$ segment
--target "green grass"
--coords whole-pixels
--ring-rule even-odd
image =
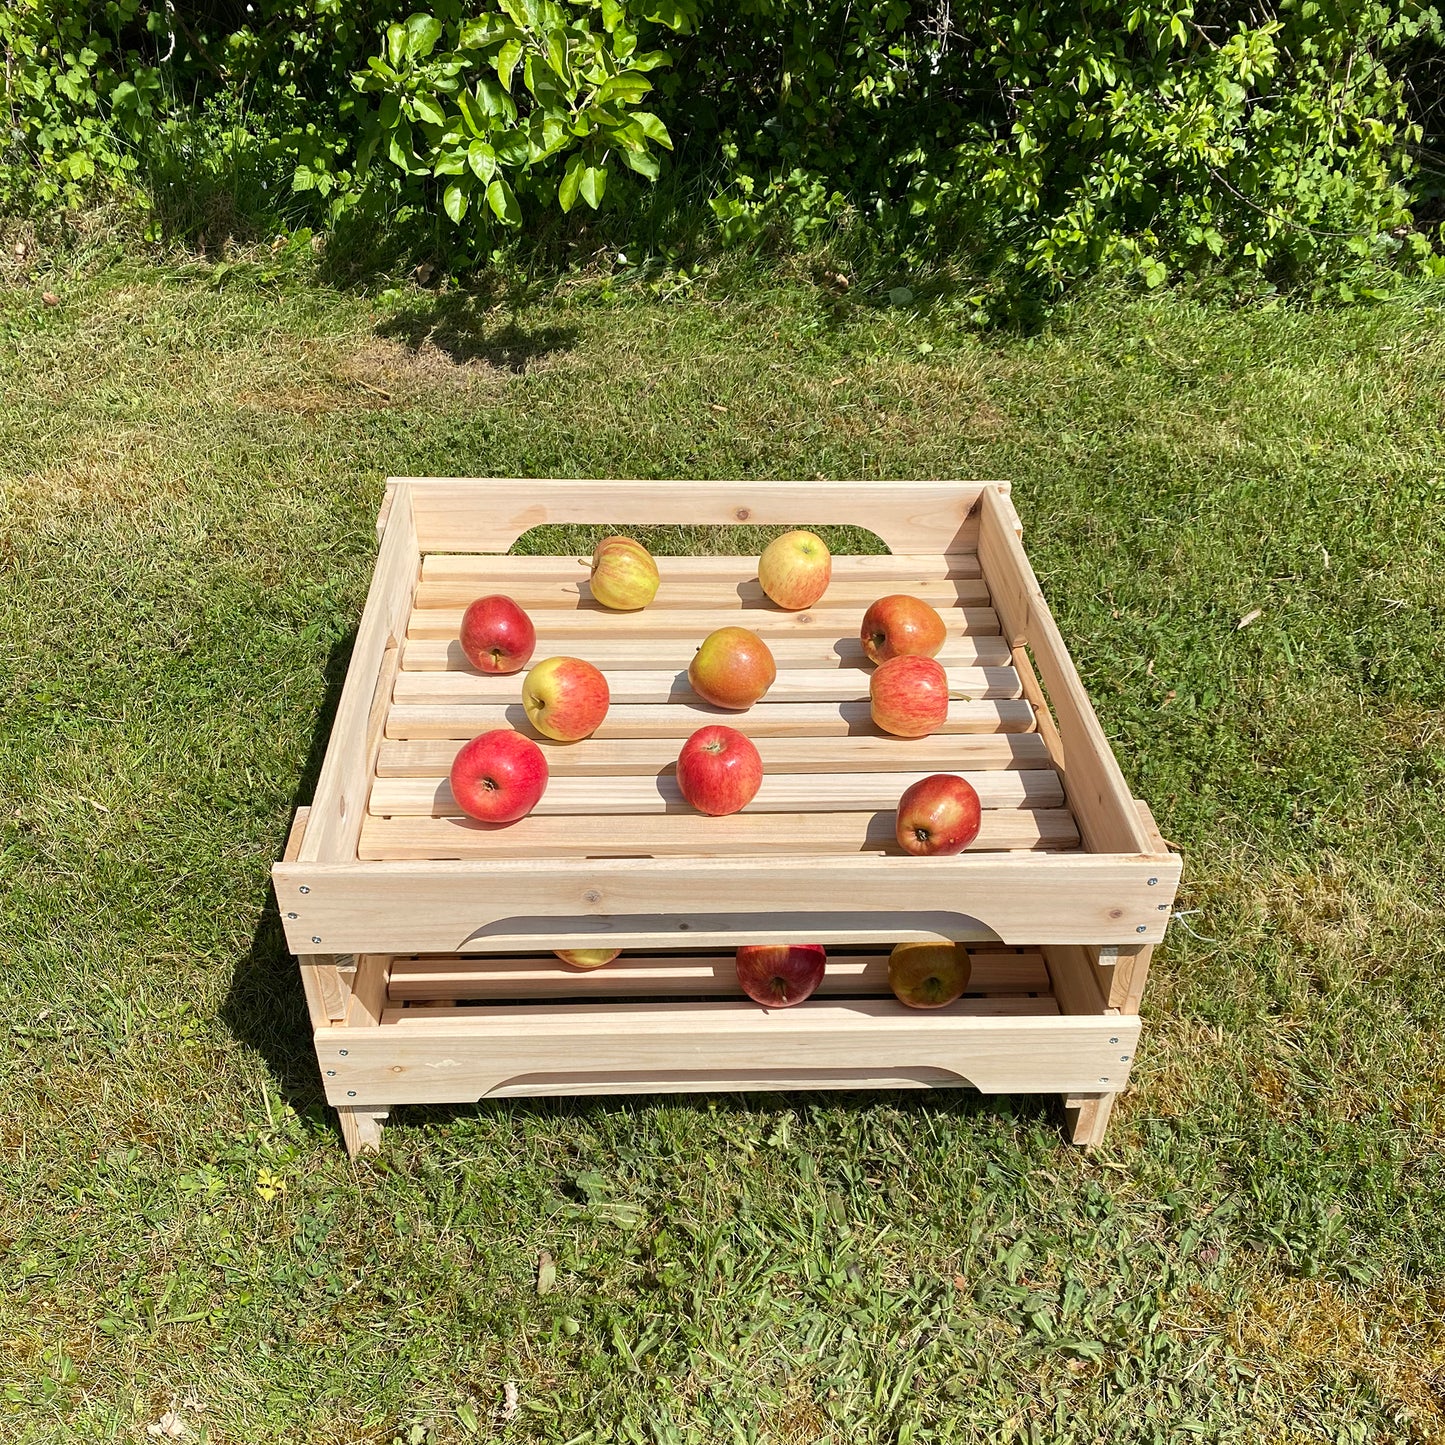
[[[876,1442],[1431,1441],[1445,1436],[1445,1007],[1440,986],[1445,764],[1441,418],[1445,346],[1437,297],[1336,314],[1205,311],[1178,299],[1081,301],[1043,337],[980,339],[935,318],[856,309],[800,285],[636,296],[592,284],[491,312],[416,292],[380,300],[299,286],[118,267],[89,278],[57,275],[0,295],[0,889],[6,1040],[0,1051],[0,1436],[17,1442],[139,1438],[172,1402],[194,1438],[222,1441]],[[268,875],[296,803],[308,799],[374,552],[373,519],[387,473],[722,477],[1012,477],[1032,556],[1131,780],[1186,855],[1185,919],[1156,958],[1136,1079],[1096,1157],[1062,1144],[1055,1100],[917,1094],[596,1100],[399,1111],[380,1157],[349,1164],[321,1099],[298,983],[269,900]],[[556,1289],[535,1290],[542,1250],[557,1260]]]

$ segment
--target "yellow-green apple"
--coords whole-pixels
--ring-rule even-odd
[[[553,950],[557,957],[574,968],[588,970],[599,968],[615,960],[620,955],[621,949],[604,949]]]
[[[948,684],[944,668],[933,658],[900,655],[881,663],[870,679],[871,716],[874,723],[884,731],[899,737],[914,738],[929,735],[945,724],[948,711]]]
[[[981,805],[977,792],[966,779],[951,774],[934,774],[915,782],[901,795],[896,814],[896,839],[907,852],[918,855],[950,855],[960,853],[977,838],[981,822]]]
[[[800,610],[810,607],[824,595],[831,577],[831,554],[821,538],[808,530],[793,530],[771,541],[762,553],[759,562],[759,580],[763,590],[774,603],[787,610]]]
[[[757,633],[741,626],[728,626],[710,633],[695,653],[688,670],[689,683],[700,698],[715,706],[736,710],[746,709],[763,696],[776,678],[776,664],[770,649]]]
[[[548,783],[548,764],[537,743],[509,729],[497,729],[474,738],[459,750],[450,769],[450,785],[457,805],[472,818],[489,823],[511,823],[527,815],[541,798]]]
[[[814,944],[742,946],[736,952],[736,966],[739,984],[747,995],[762,1005],[772,1008],[788,1007],[800,1003],[812,994],[824,977],[826,965],[826,952],[823,946]]]
[[[683,745],[677,763],[677,782],[683,797],[697,811],[713,816],[733,814],[745,807],[757,794],[763,775],[763,764],[757,749],[747,737],[733,728],[721,725],[709,725],[694,732]]]
[[[523,668],[532,656],[536,642],[535,628],[527,613],[512,599],[503,595],[489,595],[473,601],[464,612],[460,632],[460,644],[467,657],[479,671],[491,674],[511,674]]]
[[[967,987],[971,973],[971,959],[963,944],[946,942],[910,942],[896,945],[889,956],[889,986],[900,1002],[912,1008],[927,1009],[944,1007],[958,999]]]
[[[570,657],[552,657],[533,665],[523,682],[523,704],[529,721],[539,732],[558,741],[569,742],[588,736],[603,722],[608,710],[611,695],[605,677],[595,666],[581,659]]]
[[[648,605],[655,597],[659,584],[659,572],[655,561],[646,547],[628,536],[612,536],[601,541],[594,550],[591,562],[590,590],[593,598],[603,606],[616,610],[637,610]]]
[[[895,656],[912,656],[935,657],[946,641],[946,627],[939,613],[927,602],[907,594],[892,594],[872,602],[864,616],[860,633],[863,649],[870,661],[879,664]]]

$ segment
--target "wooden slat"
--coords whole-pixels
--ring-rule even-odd
[[[701,637],[651,638],[596,636],[581,639],[560,633],[549,626],[550,618],[541,618],[535,660],[584,648],[586,658],[605,672],[632,670],[685,672],[696,651]],[[856,632],[839,638],[816,635],[770,635],[767,641],[779,670],[822,668],[871,668]],[[1000,636],[972,636],[958,631],[949,637],[936,658],[947,669],[970,667],[1009,667],[1013,660],[1009,646]],[[409,637],[405,645],[402,668],[406,672],[475,672],[455,636],[448,638]]]
[[[755,577],[747,581],[676,580],[663,583],[646,610],[651,615],[667,609],[705,609],[721,614],[779,611]],[[602,612],[615,616],[616,612],[595,601],[585,574],[579,577],[555,576],[544,580],[513,582],[505,592],[528,613],[543,613],[553,610]],[[988,588],[980,579],[918,580],[896,590],[905,590],[940,609],[988,606]],[[501,585],[463,581],[423,581],[417,588],[417,609],[465,608],[481,594],[502,591]],[[832,610],[855,606],[864,610],[881,595],[876,584],[866,579],[832,579],[822,601]],[[748,618],[737,618],[744,626]]]
[[[756,1071],[792,1078],[818,1070],[894,1071],[927,1083],[941,1082],[934,1070],[966,1080],[984,1092],[1048,1091],[1064,1093],[1122,1085],[1128,1067],[1111,1061],[1134,1049],[1138,1021],[1060,1017],[1048,999],[967,998],[938,1011],[910,1010],[891,999],[811,1000],[790,1010],[767,1010],[749,1002],[601,1003],[392,1011],[381,1029],[360,1030],[331,1047],[318,1047],[330,1100],[353,1104],[444,1103],[477,1099],[508,1086],[517,1091],[560,1075],[580,1076],[618,1093],[691,1073],[693,1087],[708,1087],[707,1078],[746,1077]]]
[[[748,813],[814,813],[895,808],[903,791],[928,773],[897,772],[870,774],[766,774]],[[551,780],[532,817],[685,813],[693,812],[679,791],[675,775],[604,777],[559,777]],[[995,771],[958,773],[975,787],[984,809],[1057,808],[1063,804],[1063,790],[1057,774],[1051,770]],[[463,817],[446,777],[376,779],[369,808],[374,816]]]
[[[1045,769],[1052,766],[1042,739],[1036,733],[954,734],[912,739],[860,735],[844,739],[796,737],[760,738],[754,740],[767,771],[794,773],[883,772],[970,772],[1000,769]],[[602,739],[593,737],[569,745],[540,739],[552,778],[594,776],[656,775],[674,765],[680,744],[668,738]],[[385,740],[376,763],[378,778],[447,776],[463,739]]]
[[[407,491],[398,486],[383,536],[315,793],[300,856],[301,861],[346,861],[354,859],[361,818],[364,814],[392,676],[400,658],[398,644],[406,621],[421,561]]]
[[[1161,889],[1170,897],[1180,878],[1177,857],[1133,859],[1074,853],[967,854],[938,858],[821,855],[787,861],[773,858],[527,859],[340,864],[277,863],[274,870],[284,926],[293,951],[304,952],[314,934],[332,952],[510,952],[546,947],[721,947],[799,935],[836,946],[937,936],[967,942],[1034,946],[1057,943],[1146,945],[1163,937],[1167,914],[1156,909]]]
[[[787,481],[605,480],[514,478],[401,478],[411,486],[418,536],[423,551],[504,552],[528,529],[551,523],[592,523],[620,527],[659,525],[856,525],[878,535],[894,554],[966,552],[977,549],[978,521],[973,509],[982,491],[1007,487],[1008,483],[969,481]]]
[[[584,971],[573,968],[554,957],[507,957],[463,958],[441,955],[392,959],[388,999],[393,1003],[436,998],[467,999],[506,999],[635,995],[731,995],[739,992],[733,953],[714,955],[692,953],[644,956],[627,954],[602,968]],[[970,995],[1048,994],[1051,985],[1041,952],[971,951]],[[888,995],[888,953],[834,953],[830,954],[818,996]]]
[[[1063,748],[1066,788],[1086,844],[1091,851],[1145,855],[1151,847],[1129,790],[1019,540],[1012,506],[995,491],[983,495],[979,552],[998,612],[1010,642],[1029,646],[1057,721]]]
[[[494,707],[521,704],[524,674],[484,675],[474,672],[404,672],[396,675],[393,696],[396,705],[415,706],[482,705]],[[789,703],[867,701],[872,671],[839,668],[779,671],[764,700],[770,704]],[[650,705],[681,701],[701,705],[684,672],[636,671],[617,672],[607,678],[612,705]],[[1021,696],[1018,674],[1012,667],[948,669],[949,696],[961,699],[1013,699]]]
[[[728,621],[715,607],[667,609],[650,608],[635,612],[596,610],[557,611],[539,619],[539,646],[564,652],[579,649],[589,639],[688,639],[695,648],[707,635]],[[867,604],[835,607],[822,604],[806,611],[790,612],[761,609],[731,619],[736,625],[746,625],[771,643],[774,637],[805,636],[826,638],[829,646],[858,635]],[[459,637],[464,606],[414,609],[406,628],[409,638],[452,639]],[[951,634],[962,632],[980,636],[999,636],[1000,622],[992,606],[942,609],[942,616]]]
[[[362,829],[361,857],[375,860],[505,858],[711,857],[791,856],[869,852],[898,852],[893,811],[793,814],[746,812],[716,819],[688,813],[610,817],[604,826],[581,825],[574,819],[532,815],[509,825],[489,825],[453,818],[368,818]],[[1020,808],[985,811],[979,835],[968,851],[1064,849],[1076,847],[1079,836],[1068,813],[1061,809],[1032,810]]]
[[[723,723],[743,729],[751,739],[786,736],[839,737],[857,733],[875,736],[868,702],[775,704],[766,700],[743,713],[731,713],[686,701],[652,705],[613,705],[594,736],[600,739],[643,738],[684,738],[708,723]],[[495,728],[511,727],[530,735],[531,729],[521,704],[510,706],[393,706],[386,720],[387,738],[468,738]],[[1033,730],[1034,712],[1026,700],[951,701],[941,734],[1024,732]]]
[[[345,1016],[350,993],[339,970],[337,957],[331,954],[306,953],[296,956],[312,1029],[328,1027]],[[299,858],[309,819],[310,808],[297,808],[283,851],[283,863],[291,863]]]
[[[876,588],[875,596],[907,590],[910,583],[981,578],[982,570],[976,551],[952,553],[870,554],[835,554],[832,559],[832,582],[865,582]],[[483,589],[550,581],[565,572],[583,574],[590,568],[590,556],[526,556],[442,553],[431,552],[423,560],[421,578],[424,583],[459,582],[480,584]],[[757,580],[758,555],[713,555],[655,556],[661,582],[706,582],[718,585],[734,585]]]

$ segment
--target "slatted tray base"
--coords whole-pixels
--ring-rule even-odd
[[[424,555],[391,695],[359,843],[361,859],[573,858],[898,853],[893,833],[896,800],[912,781],[938,771],[960,772],[976,787],[985,813],[974,851],[1068,851],[1080,840],[1058,775],[1000,629],[977,553],[835,556],[831,586],[817,608],[785,613],[761,595],[754,557],[662,557],[656,602],[637,614],[609,611],[592,602],[586,557]],[[487,729],[509,726],[535,737],[521,704],[522,675],[486,676],[473,669],[456,641],[465,605],[490,592],[506,593],[530,612],[539,630],[535,660],[558,654],[583,656],[607,675],[613,706],[594,737],[568,745],[542,738],[552,780],[534,814],[516,824],[490,827],[462,815],[445,776],[461,744]],[[896,739],[872,727],[868,698],[871,673],[857,636],[867,605],[892,591],[923,597],[939,610],[949,631],[940,659],[955,695],[944,730],[923,740]],[[722,819],[701,817],[682,800],[674,778],[676,753],[694,729],[719,720],[741,729],[757,744],[766,768],[762,790],[743,813]],[[705,634],[732,621],[764,635],[777,660],[778,678],[763,700],[742,713],[711,708],[692,693],[685,670]]]

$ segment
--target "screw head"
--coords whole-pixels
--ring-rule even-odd
[[[1147,932],[1147,926],[1141,925],[1136,928],[1136,933],[1142,934]],[[318,942],[321,940],[316,939],[312,941]]]
[[[297,919],[298,915],[294,912],[288,912],[286,916],[287,916],[288,920],[293,920]]]
[[[1152,877],[1147,880],[1148,886],[1157,886],[1159,881],[1157,877]]]
[[[347,1091],[347,1096],[352,1098],[356,1097],[356,1091]]]
[[[326,1077],[336,1077],[336,1071],[334,1070],[326,1070]]]
[[[340,1057],[344,1057],[348,1056],[348,1049],[341,1049],[338,1051]]]
[[[1102,1084],[1106,1084],[1111,1080],[1106,1076],[1100,1078],[1099,1081]]]
[[[1121,1062],[1128,1062],[1130,1056],[1126,1055],[1123,1055],[1119,1057]]]
[[[1111,1037],[1109,1041],[1112,1044],[1116,1044],[1120,1041],[1118,1037]]]
[[[309,885],[300,885],[298,891],[302,894],[307,894],[311,891]]]
[[[311,941],[315,944],[319,944],[323,941],[320,936],[313,936]],[[1139,931],[1143,931],[1142,929]]]

